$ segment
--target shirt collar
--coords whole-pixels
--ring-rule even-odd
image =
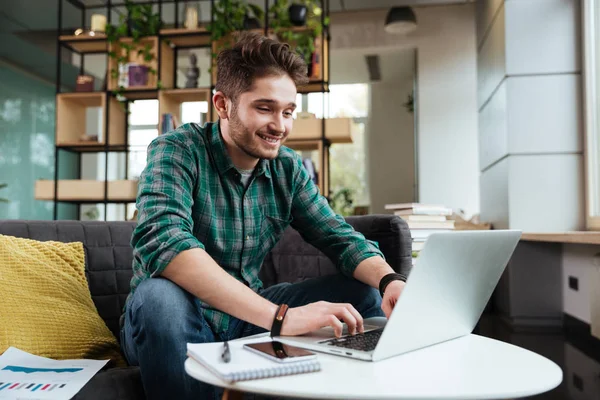
[[[213,123],[210,132],[210,138],[209,138],[215,161],[219,174],[223,175],[235,167],[228,152],[220,130],[220,122],[218,121]],[[268,160],[261,159],[257,165],[256,170],[257,177],[264,173],[265,177],[271,178],[270,168]]]

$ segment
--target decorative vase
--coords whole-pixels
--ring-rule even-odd
[[[91,17],[91,31],[104,33],[105,31],[106,23],[107,19],[105,15],[99,14],[93,14]]]
[[[293,4],[288,8],[289,18],[291,23],[296,26],[303,26],[306,24],[307,10],[307,6],[300,4]]]
[[[187,6],[185,10],[185,20],[184,25],[186,29],[194,29],[198,28],[198,24],[199,16],[198,8],[194,6]]]

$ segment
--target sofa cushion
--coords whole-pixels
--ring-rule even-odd
[[[2,292],[0,299],[0,354],[11,346],[37,355],[58,359],[77,359],[81,358],[104,359],[111,359],[115,365],[125,365],[117,341],[97,312],[88,289],[84,266],[85,260],[82,243],[41,242],[33,240],[0,235],[0,285]]]
[[[100,315],[114,335],[119,339],[119,320],[128,294],[130,290],[130,280],[132,276],[132,260],[133,256],[130,241],[136,222],[73,221],[43,221],[1,220],[0,225],[0,234],[45,241],[73,242],[78,241],[83,243],[86,256],[86,274],[92,298]]]

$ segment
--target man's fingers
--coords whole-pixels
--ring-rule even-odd
[[[350,304],[345,304],[346,308],[354,317],[356,321],[356,325],[357,333],[364,333],[364,326],[363,319],[359,312]]]
[[[386,318],[390,319],[389,318],[391,314],[392,308],[388,302],[384,302],[382,305],[382,310],[383,310],[386,317]]]
[[[334,333],[336,337],[341,337],[343,329],[343,326],[340,320],[334,315],[330,315],[328,319],[329,325],[334,329]]]
[[[340,319],[341,319],[345,322],[348,327],[348,332],[352,335],[356,333],[357,322],[355,317],[354,316],[346,307],[342,306],[337,310],[336,311],[335,315]]]

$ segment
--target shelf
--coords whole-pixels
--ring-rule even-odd
[[[100,107],[103,105],[105,98],[105,92],[69,92],[67,93],[61,93],[56,96],[62,99],[73,102],[86,107]]]
[[[59,201],[80,202],[87,202],[104,203],[104,197],[105,181],[89,180],[58,180],[58,194],[57,198]],[[116,180],[108,182],[108,193],[107,200],[114,202],[136,202],[138,180]],[[54,200],[54,180],[37,180],[35,186],[35,198],[38,200]]]
[[[568,232],[548,233],[523,233],[521,239],[521,240],[526,241],[547,242],[562,243],[591,244],[600,245],[600,232],[590,231],[572,231]]]
[[[63,147],[67,149],[72,147],[85,148],[96,146],[103,146],[108,135],[108,144],[124,146],[126,142],[125,121],[125,112],[122,105],[113,97],[107,98],[106,92],[80,92],[76,93],[61,93],[56,96],[57,117],[56,122],[56,147]],[[91,143],[86,141],[81,141],[81,136],[87,134],[86,129],[89,108],[100,108],[100,131],[95,133],[99,136],[99,141]],[[108,116],[108,127],[104,124]]]
[[[58,148],[66,151],[70,151],[78,153],[89,153],[106,152],[104,151],[113,152],[125,152],[129,149],[124,145],[109,145],[107,148],[103,143],[97,142],[84,142],[64,142],[57,146]]]
[[[80,35],[77,36],[73,35],[63,35],[59,37],[60,43],[68,47],[72,50],[79,53],[104,53],[108,51],[108,42],[104,34],[97,34],[96,36]]]
[[[210,88],[184,88],[180,89],[168,89],[159,91],[159,96],[161,95],[166,98],[174,100],[180,103],[186,102],[207,101],[211,101],[211,93]]]
[[[210,46],[211,42],[211,35],[204,26],[196,29],[187,29],[183,28],[179,29],[164,29],[160,30],[160,35],[162,39],[167,39],[174,47],[183,48],[189,48]]]
[[[198,102],[205,101],[211,103],[211,92],[210,88],[186,88],[182,89],[171,89],[159,91],[159,115],[161,118],[164,114],[168,113],[173,115],[179,123],[182,121],[181,108],[182,103],[187,102]]]
[[[309,83],[305,85],[299,86],[297,89],[298,93],[306,94],[309,93],[316,93],[329,92],[329,84],[328,82],[320,81],[309,81]]]
[[[126,62],[131,63],[135,63],[146,66],[158,72],[158,37],[153,36],[141,38],[135,49],[129,52],[129,56]],[[118,87],[118,79],[112,76],[112,71],[118,71],[118,63],[116,59],[112,57],[108,57],[108,68],[107,72],[108,78],[108,91],[116,91]],[[109,44],[109,52],[115,52],[117,55],[126,56],[127,53],[122,44],[133,44],[133,38],[121,38],[118,42]],[[139,89],[150,89],[157,88],[158,80],[157,74],[148,72],[147,85],[140,87],[128,87],[127,90],[136,91]],[[151,49],[150,51],[153,56],[152,60],[148,62],[145,61],[143,55],[138,54],[138,49],[141,49],[147,45],[150,45]],[[165,47],[170,48],[164,42],[162,49]]]
[[[125,89],[121,92],[114,91],[110,92],[114,95],[120,94],[128,100],[132,101],[135,100],[145,100],[158,99],[158,88],[138,87],[131,87]]]
[[[331,143],[352,143],[352,131],[353,123],[351,118],[329,118],[325,120],[325,138]],[[322,120],[315,118],[298,118],[294,120],[292,131],[290,135],[290,140],[309,139],[318,140],[322,138]]]
[[[294,150],[299,151],[319,151],[323,146],[323,142],[320,140],[307,140],[289,139],[283,143],[284,145]]]

